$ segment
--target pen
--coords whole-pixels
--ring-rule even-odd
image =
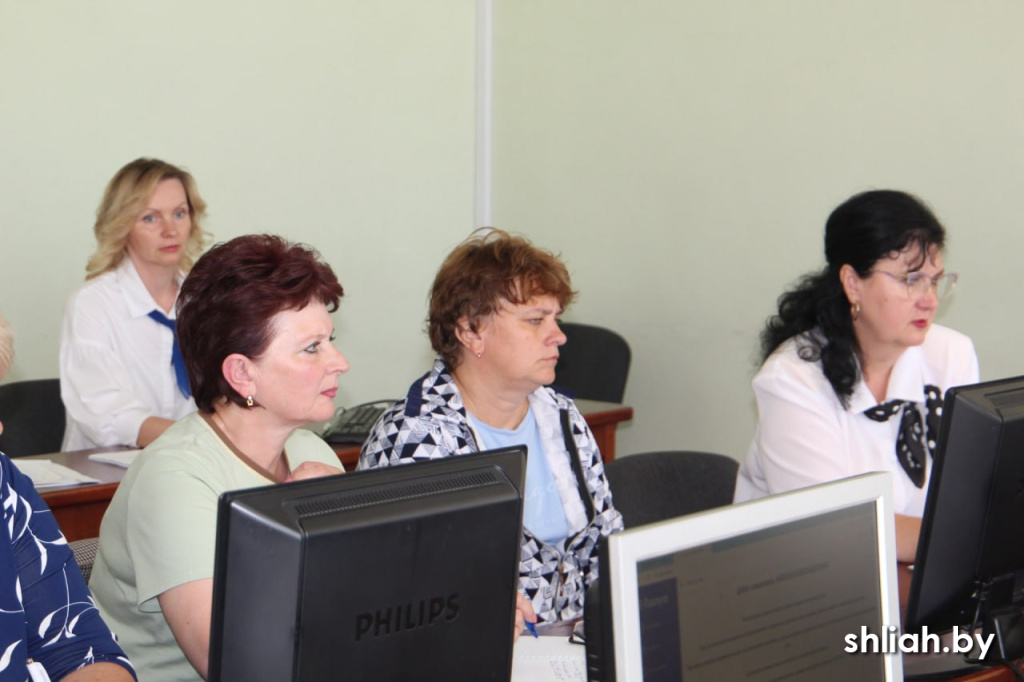
[[[526,622],[525,624],[527,629],[532,635],[535,639],[539,636],[534,623]]]

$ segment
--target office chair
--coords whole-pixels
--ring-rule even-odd
[[[98,538],[93,537],[79,540],[68,543],[87,585],[90,579],[95,558],[98,548]]]
[[[50,453],[60,451],[65,428],[65,411],[60,394],[59,379],[47,379],[16,382],[0,385],[0,421],[5,426],[0,438],[0,450],[11,457]]]
[[[664,451],[625,456],[604,464],[611,491],[614,507],[622,513],[626,529],[683,515],[732,504],[739,462],[725,455],[688,451]]]
[[[629,371],[631,352],[628,344],[624,338],[615,332],[601,327],[583,324],[564,322],[560,326],[568,341],[561,347],[553,386],[564,390],[575,398],[622,403]]]

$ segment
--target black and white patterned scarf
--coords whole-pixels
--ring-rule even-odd
[[[929,456],[933,455],[936,448],[941,418],[943,395],[941,389],[932,385],[924,385],[925,417],[923,421],[917,402],[904,400],[894,400],[876,406],[864,411],[865,416],[875,421],[886,422],[898,413],[902,414],[895,448],[897,458],[908,477],[919,488],[923,487],[925,481],[926,463]]]

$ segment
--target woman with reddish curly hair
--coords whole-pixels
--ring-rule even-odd
[[[437,273],[430,294],[428,333],[438,357],[431,372],[414,382],[405,398],[382,416],[364,446],[359,468],[372,468],[473,453],[486,449],[526,444],[529,452],[524,502],[524,525],[520,585],[538,620],[548,622],[570,620],[582,616],[584,593],[597,576],[597,545],[600,538],[623,527],[621,515],[614,509],[600,454],[587,425],[571,399],[546,386],[554,380],[559,348],[566,340],[557,320],[575,296],[567,269],[558,257],[497,229],[476,232],[448,256]],[[531,619],[530,608],[523,606],[520,617]]]
[[[100,610],[121,636],[121,643],[136,664],[141,680],[196,680],[207,677],[217,501],[223,491],[340,473],[338,457],[317,435],[299,427],[331,417],[339,375],[348,370],[348,362],[332,344],[333,324],[330,316],[344,293],[333,272],[312,249],[272,236],[242,236],[215,247],[201,257],[182,286],[177,309],[181,348],[199,412],[181,419],[142,452],[125,475],[102,522],[99,547],[91,583]]]

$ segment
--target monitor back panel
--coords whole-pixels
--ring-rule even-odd
[[[521,539],[521,487],[526,455],[518,453],[451,459],[436,466],[426,463],[225,494],[221,498],[211,640],[211,679],[223,682],[318,681],[349,679],[423,679],[428,661],[431,676],[440,675],[445,679],[507,680],[511,669],[511,647]]]
[[[938,450],[935,457],[907,609],[906,630],[915,632],[927,625],[932,631],[971,623],[978,602],[973,597],[977,580],[990,581],[1024,567],[1024,531],[1019,521],[1024,515],[1024,453],[1020,449],[1024,439],[1024,380],[1017,379],[953,388],[947,392]]]
[[[398,503],[367,516],[364,524],[355,518],[342,539],[331,527],[319,528],[316,516],[306,523],[307,543],[300,611],[301,634],[296,654],[298,682],[320,682],[326,680],[400,680],[404,679],[507,680],[511,670],[511,645],[520,538],[520,499],[510,491],[500,498],[468,491],[465,495],[446,495],[444,506]]]

